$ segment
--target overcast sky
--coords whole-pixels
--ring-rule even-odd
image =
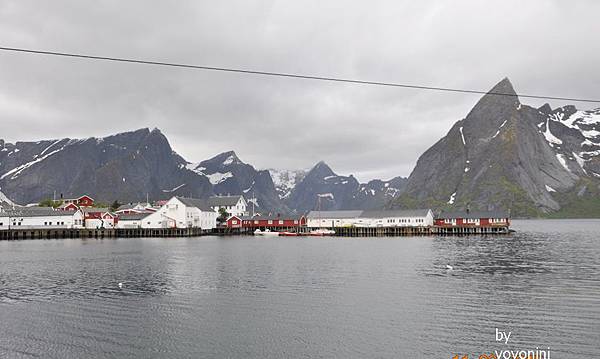
[[[215,66],[486,90],[508,75],[517,92],[555,96],[600,98],[600,1],[371,1],[353,5],[348,1],[40,1],[0,1],[0,46],[29,48]],[[202,71],[0,52],[0,137],[10,142],[65,137],[103,136],[144,127],[158,127],[168,137],[174,149],[190,162],[200,161],[227,150],[235,150],[241,159],[259,168],[307,168],[324,159],[338,174],[354,174],[361,180],[409,175],[419,155],[446,133],[452,124],[465,116],[480,96]],[[600,104],[576,104],[584,110]],[[524,103],[540,105],[544,102],[524,99]],[[565,103],[551,102],[554,108]]]

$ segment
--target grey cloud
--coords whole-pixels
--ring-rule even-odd
[[[104,1],[92,7],[79,1],[19,1],[4,1],[0,7],[0,41],[3,45],[219,66],[487,90],[505,76],[510,77],[518,92],[591,98],[600,97],[600,80],[597,65],[600,61],[600,45],[594,40],[600,29],[596,16],[600,11],[600,3],[593,1],[564,2],[554,1],[394,1],[354,4],[345,1],[261,2],[186,2]],[[11,141],[47,138],[100,136],[141,127],[159,127],[169,138],[174,148],[190,161],[199,161],[225,150],[235,149],[241,158],[259,167],[306,168],[323,159],[341,174],[355,174],[360,180],[409,174],[419,155],[448,131],[451,124],[465,116],[479,96],[209,72],[6,53],[0,53],[0,137]],[[521,100],[539,106],[543,101]]]

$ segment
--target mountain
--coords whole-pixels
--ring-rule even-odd
[[[510,81],[506,77],[480,100],[465,118],[455,123],[447,134],[430,148],[418,159],[416,167],[411,174],[401,195],[389,205],[394,208],[432,207],[438,209],[457,208],[488,209],[509,208],[514,216],[536,216],[563,212],[564,215],[593,211],[600,213],[599,183],[600,123],[599,111],[578,111],[572,106],[552,110],[548,104],[538,109],[520,103]]]
[[[0,189],[12,200],[19,203],[31,203],[62,194],[66,197],[78,196],[85,193],[89,194],[98,201],[135,201],[144,200],[147,194],[154,199],[167,198],[173,195],[189,195],[204,197],[212,193],[211,183],[207,179],[185,168],[186,161],[174,152],[165,136],[157,128],[151,131],[147,128],[101,138],[72,139],[68,138],[33,142],[18,142],[13,144],[0,141]]]
[[[281,199],[285,199],[290,195],[293,188],[306,176],[307,170],[296,170],[274,169],[268,169],[269,172],[275,186],[278,195]]]
[[[240,160],[236,153],[232,151],[228,151],[220,154],[212,158],[196,164],[188,163],[185,167],[200,175],[207,177],[213,186],[213,193],[223,195],[243,195],[248,200],[254,202],[256,211],[282,212],[289,212],[289,210],[280,199],[270,174],[268,170],[257,170],[251,165],[247,164]]]
[[[374,180],[362,185],[354,176],[341,176],[336,174],[325,162],[321,161],[314,166],[291,190],[284,198],[285,203],[290,207],[302,212],[319,208],[323,210],[358,209],[372,209],[381,208],[401,191],[405,183],[405,179],[398,177],[388,181]]]

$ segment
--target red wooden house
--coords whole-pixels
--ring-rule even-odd
[[[94,204],[94,199],[87,195],[83,195],[83,196],[77,198],[69,199],[63,199],[63,205],[74,204],[79,207],[92,207]]]
[[[74,203],[67,203],[69,204],[64,203],[57,207],[57,210],[68,211],[75,211],[79,210],[79,207]]]
[[[281,216],[276,216],[232,216],[226,221],[225,225],[229,228],[239,228],[266,229],[264,228],[273,229],[289,229],[302,227],[306,227],[306,217],[302,215],[286,216]]]
[[[465,211],[463,212],[443,212],[435,218],[434,223],[436,226],[443,227],[510,227],[510,217],[507,212],[499,211]]]

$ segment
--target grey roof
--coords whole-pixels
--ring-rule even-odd
[[[362,213],[361,217],[366,218],[377,218],[400,217],[426,217],[430,209],[415,209],[413,210],[367,210]]]
[[[213,211],[212,207],[207,203],[207,200],[203,199],[188,198],[180,197],[175,197],[185,205],[189,207],[195,207],[203,211]]]
[[[100,212],[104,213],[106,212],[110,212],[112,211],[108,208],[92,207],[81,207],[82,212],[86,213],[95,212]]]
[[[356,218],[361,216],[363,212],[362,210],[339,210],[335,211],[310,211],[306,217],[310,219],[329,218],[337,218],[341,219],[352,218]]]
[[[51,209],[44,209],[39,207],[33,210],[32,211],[30,206],[30,208],[22,208],[13,210],[9,210],[5,212],[7,216],[14,217],[37,217],[58,216],[71,216],[77,212],[73,211],[58,211]]]
[[[436,218],[445,219],[453,219],[462,218],[471,219],[494,218],[508,218],[510,217],[508,212],[500,210],[496,210],[494,211],[461,211],[443,212]]]
[[[124,214],[118,216],[119,220],[119,221],[136,220],[140,220],[144,218],[153,213],[154,212],[146,212],[142,213]]]
[[[236,195],[232,196],[218,196],[212,197],[207,200],[208,205],[212,207],[216,207],[217,206],[221,207],[228,206],[235,206],[238,202],[242,196],[240,195]]]
[[[266,215],[244,216],[235,216],[242,220],[294,220],[299,220],[299,219],[304,216],[300,214],[291,214],[293,215],[282,214],[278,215],[277,214],[273,215]]]
[[[127,204],[124,204],[118,207],[117,210],[118,211],[130,209],[132,209],[138,206],[141,206],[145,208],[152,207],[147,203],[131,203]]]

